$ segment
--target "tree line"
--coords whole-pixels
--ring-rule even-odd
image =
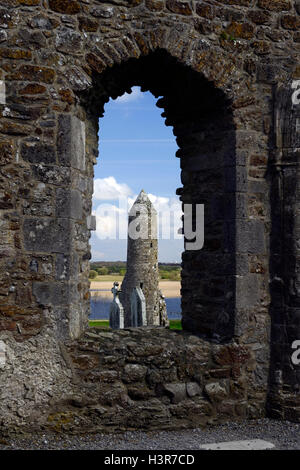
[[[120,276],[124,276],[126,272],[126,262],[120,262],[112,263],[114,262],[96,263],[94,262],[90,264],[90,270],[89,279],[93,280],[99,276],[116,275]],[[181,268],[179,264],[173,264],[159,263],[159,267],[160,279],[165,280],[180,281],[181,272]]]

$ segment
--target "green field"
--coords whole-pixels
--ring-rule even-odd
[[[109,281],[113,283],[114,281],[121,282],[123,281],[124,276],[117,274],[109,274],[107,275],[99,275],[92,279],[89,280],[92,282],[105,282]]]
[[[179,319],[177,320],[170,320],[170,329],[182,330],[181,320]]]
[[[117,273],[116,274],[98,275],[93,278],[89,278],[91,282],[102,282],[109,281],[113,283],[115,281],[122,282],[124,278],[124,276]],[[160,272],[160,280],[167,281],[167,280],[172,281],[180,281],[180,273],[179,271],[177,272],[166,273],[164,272]]]
[[[126,272],[126,262],[96,262],[90,264],[90,270],[89,279],[96,282],[103,281],[122,281]],[[178,264],[171,264],[159,263],[159,274],[161,280],[180,281],[181,277],[181,266]]]
[[[96,327],[109,328],[109,321],[107,320],[90,320],[89,322],[89,326],[92,327]]]
[[[92,327],[98,327],[105,328],[109,328],[109,321],[107,320],[90,320],[89,322],[89,326]],[[181,330],[182,330],[181,321],[182,320],[170,320],[170,329]]]

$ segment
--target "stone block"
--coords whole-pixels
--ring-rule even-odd
[[[146,0],[146,6],[149,10],[154,11],[160,11],[164,9],[164,1],[162,0]]]
[[[149,383],[150,387],[164,383],[170,383],[174,382],[178,379],[177,376],[177,371],[176,367],[172,367],[168,369],[148,369],[146,378],[148,383]]]
[[[192,12],[191,3],[186,1],[182,2],[183,1],[173,0],[167,0],[167,8],[172,12],[177,14],[186,15],[192,15]]]
[[[162,388],[165,393],[170,397],[172,403],[175,404],[180,402],[186,399],[186,385],[183,383],[169,383],[167,384],[163,384]]]
[[[261,288],[263,288],[263,280],[262,276],[255,274],[250,274],[242,276],[236,276],[236,309],[247,309],[253,307],[255,304],[256,306],[260,305],[261,295]]]
[[[10,80],[23,81],[27,80],[30,81],[35,81],[50,84],[54,82],[55,76],[55,70],[51,68],[32,65],[22,65],[18,70],[12,73],[9,77]]]
[[[155,395],[154,391],[149,389],[148,387],[141,385],[137,386],[133,385],[128,387],[128,394],[131,399],[136,400],[147,400],[155,396]]]
[[[209,398],[212,402],[216,401],[217,402],[222,401],[226,396],[227,398],[228,394],[225,386],[220,382],[211,382],[213,383],[206,384],[204,388],[205,392]]]
[[[11,140],[7,140],[9,141],[4,141],[0,142],[0,166],[6,165],[13,162],[15,155],[15,151],[14,142]]]
[[[70,256],[67,256],[63,254],[57,254],[56,257],[56,279],[59,280],[68,280],[70,277]]]
[[[76,117],[71,115],[60,115],[58,125],[59,126],[57,144],[58,154],[59,160],[63,166],[69,166],[75,169],[85,170],[85,123]]]
[[[69,1],[63,0],[49,0],[49,5],[50,9],[56,12],[61,14],[72,15],[79,13],[81,9],[80,3],[78,1],[74,0],[67,0]]]
[[[127,364],[124,369],[123,377],[122,378],[125,383],[137,382],[142,381],[146,378],[147,367],[142,365],[136,364]]]
[[[236,237],[235,241],[236,245],[236,251],[240,253],[259,254],[266,254],[266,246],[265,231],[264,222],[259,220],[250,220],[246,221],[242,220],[236,220]]]
[[[41,164],[32,165],[32,171],[34,176],[37,180],[47,184],[51,184],[57,186],[64,186],[69,184],[71,180],[71,169],[66,167],[50,166]]]
[[[34,29],[50,30],[56,27],[58,23],[56,20],[48,18],[45,16],[39,14],[29,19],[29,25]]]
[[[71,241],[71,225],[69,219],[29,218],[25,218],[23,226],[24,244],[25,249],[29,251],[51,253],[63,253],[68,252]]]
[[[110,18],[114,16],[115,9],[113,6],[109,5],[99,5],[101,6],[96,6],[92,8],[91,8],[90,12],[92,16],[100,18]]]
[[[76,55],[80,55],[83,43],[83,39],[81,34],[71,30],[67,28],[63,28],[56,33],[56,49],[61,52],[64,52],[68,54]]]
[[[41,143],[26,142],[22,144],[20,155],[22,159],[31,163],[56,164],[56,157],[55,148],[52,146],[47,144]]]
[[[57,306],[60,305],[67,305],[74,301],[74,295],[75,291],[74,286],[70,285],[66,283],[42,282],[33,282],[33,294],[39,304],[44,306],[51,305]]]
[[[66,189],[60,188],[56,190],[56,216],[62,218],[70,218],[78,220],[82,219],[83,212],[82,195],[77,190],[71,189]]]
[[[201,389],[197,382],[190,382],[186,384],[186,390],[187,394],[190,398],[194,398],[193,397],[201,394]]]
[[[87,228],[91,231],[96,231],[96,216],[91,215],[87,217]]]
[[[74,66],[72,67],[68,67],[64,72],[64,74],[73,90],[80,91],[84,90],[90,87],[92,83],[91,77],[87,75],[81,67],[78,67]]]

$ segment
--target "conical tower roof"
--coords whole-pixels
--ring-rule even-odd
[[[133,210],[134,206],[138,205],[142,205],[141,204],[146,206],[148,210],[151,210],[151,212],[156,214],[156,211],[152,203],[149,198],[147,193],[142,189],[136,199],[133,205],[130,210],[129,215]]]

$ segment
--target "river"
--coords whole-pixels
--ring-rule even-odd
[[[110,300],[107,299],[100,296],[91,296],[91,312],[90,319],[109,319]],[[176,297],[174,298],[165,298],[166,302],[168,315],[169,319],[181,319],[181,299]]]

